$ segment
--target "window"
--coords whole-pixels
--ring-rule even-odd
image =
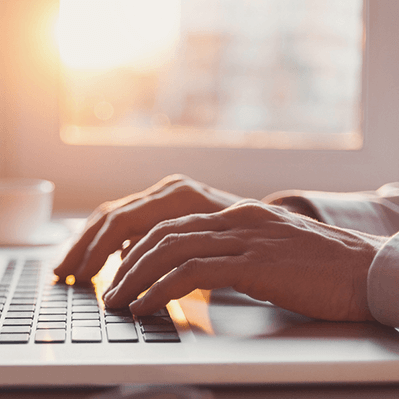
[[[273,148],[303,148],[358,149],[362,146],[360,103],[363,47],[363,2],[358,0],[149,0],[60,0],[59,39],[63,89],[61,97],[61,139],[69,144]]]
[[[62,70],[53,33],[55,17],[58,13],[59,0],[2,0],[0,4],[0,17],[7,22],[0,25],[4,45],[1,47],[0,78],[3,88],[4,126],[1,131],[6,142],[4,157],[5,165],[0,171],[3,175],[47,178],[55,182],[55,209],[62,210],[92,209],[101,202],[144,189],[169,173],[183,173],[213,186],[245,196],[260,198],[274,191],[293,188],[341,191],[373,189],[389,181],[399,181],[398,99],[399,76],[397,68],[399,61],[399,25],[396,20],[399,13],[399,2],[395,0],[367,0],[363,2],[365,40],[362,70],[362,90],[361,99],[363,144],[360,150],[293,149],[214,147],[210,148],[198,147],[159,146],[69,145],[61,140],[59,104],[61,100]],[[298,0],[298,4],[308,1]]]

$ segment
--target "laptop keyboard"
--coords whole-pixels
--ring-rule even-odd
[[[0,344],[23,344],[32,343],[36,344],[67,343],[100,343],[106,341],[112,343],[129,342],[133,343],[180,342],[179,336],[167,309],[162,309],[154,315],[137,318],[132,316],[128,309],[103,309],[98,302],[94,286],[83,286],[60,284],[55,284],[53,273],[43,267],[43,260],[25,260],[24,265],[19,265],[16,260],[10,260],[0,283]]]

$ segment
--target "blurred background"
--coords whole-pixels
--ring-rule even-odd
[[[62,65],[63,88],[61,102],[62,140],[75,144],[155,144],[266,147],[272,144],[267,140],[272,132],[326,135],[345,133],[359,134],[361,81],[363,46],[363,2],[359,0],[312,0],[152,0],[145,2],[134,0],[117,1],[61,0],[58,35]]]
[[[133,0],[0,0],[0,176],[40,177],[52,180],[56,184],[55,205],[56,212],[88,212],[101,203],[145,188],[171,173],[183,173],[213,186],[245,196],[259,199],[274,191],[295,188],[336,191],[372,190],[387,182],[399,180],[398,90],[399,30],[396,17],[399,13],[399,1],[392,0],[149,0],[145,2]]]

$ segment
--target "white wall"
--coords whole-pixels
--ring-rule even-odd
[[[5,175],[5,170],[6,154],[5,149],[6,141],[5,139],[7,131],[5,122],[6,118],[5,105],[6,101],[5,90],[5,76],[2,72],[4,71],[5,61],[4,57],[1,54],[0,58],[0,177]],[[0,1],[0,49],[4,48],[5,40],[5,15],[4,11],[5,7],[5,3]]]
[[[179,148],[102,147],[67,146],[59,139],[57,94],[58,80],[58,68],[55,45],[46,33],[46,14],[57,9],[57,0],[2,0],[2,18],[7,22],[1,29],[5,30],[6,45],[0,50],[7,65],[0,66],[5,86],[5,127],[0,129],[3,140],[7,139],[6,167],[2,173],[12,176],[32,176],[52,179],[56,184],[56,209],[89,209],[103,201],[143,189],[168,174],[178,172],[184,173],[215,186],[246,196],[259,198],[273,191],[289,188],[300,188],[341,191],[372,189],[388,181],[399,180],[398,156],[399,136],[396,132],[399,125],[399,74],[397,68],[399,60],[399,26],[396,19],[399,14],[399,0],[371,0],[365,3],[369,8],[369,21],[367,29],[367,46],[364,82],[364,123],[365,145],[361,151],[311,151]]]

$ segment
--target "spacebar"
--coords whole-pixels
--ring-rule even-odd
[[[137,332],[133,323],[110,323],[106,326],[108,341],[111,342],[137,342],[138,340]]]

